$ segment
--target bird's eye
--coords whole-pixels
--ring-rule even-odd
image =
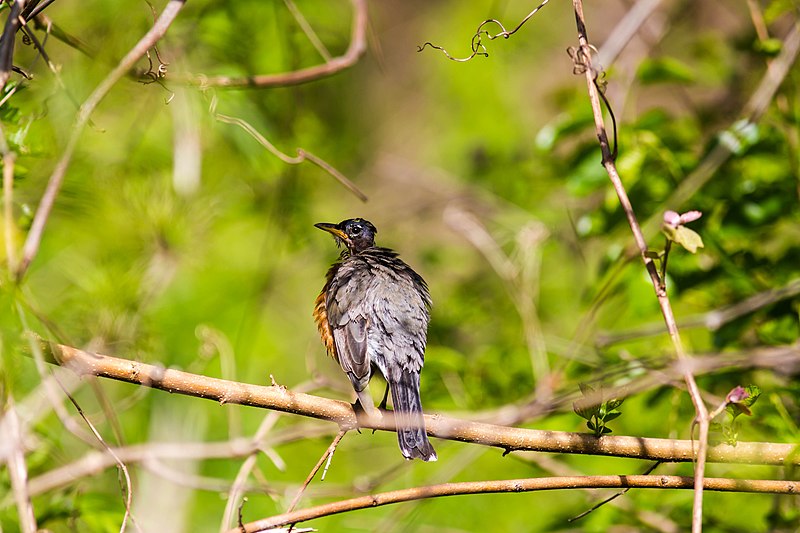
[[[350,233],[353,235],[358,235],[362,232],[362,228],[363,229],[361,225],[355,225],[351,227]]]

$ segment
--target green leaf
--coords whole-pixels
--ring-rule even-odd
[[[697,249],[705,246],[700,235],[694,231],[684,226],[675,227],[675,235],[674,242],[684,247],[688,251],[692,253],[696,253]]]
[[[608,411],[612,411],[616,409],[623,404],[624,400],[624,398],[620,399],[610,399],[607,403],[607,409]]]
[[[743,400],[743,404],[748,407],[752,406],[758,399],[762,393],[761,389],[756,385],[750,385],[745,388],[749,395],[746,399]]]
[[[605,417],[603,418],[604,422],[609,422],[619,417],[623,413],[616,411],[612,412],[607,413]]]
[[[604,426],[604,427],[601,428],[600,433],[603,435],[612,433],[612,430],[609,428]]]
[[[588,421],[586,425],[590,430],[594,431],[596,430],[596,426],[592,421]]]
[[[589,420],[598,413],[598,406],[591,404],[591,402],[585,399],[580,399],[573,402],[573,411],[579,416],[585,419]]]

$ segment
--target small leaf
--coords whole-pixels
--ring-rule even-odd
[[[659,259],[662,257],[663,253],[658,251],[652,250],[647,250],[644,255],[648,258],[653,259]]]
[[[601,428],[601,434],[603,434],[603,435],[612,433],[612,430],[609,428],[604,426],[604,427]]]
[[[623,413],[616,411],[607,414],[604,418],[604,422],[609,422],[619,417]]]
[[[587,423],[587,427],[591,430],[594,431],[596,430],[596,426],[592,421],[588,421]]]
[[[760,388],[756,385],[749,385],[746,390],[749,396],[743,400],[744,405],[748,407],[752,406],[756,402],[760,396],[762,392]]]
[[[680,226],[674,230],[676,235],[673,241],[682,246],[688,251],[692,253],[696,253],[697,248],[701,248],[704,247],[703,241],[699,234],[684,226]]]
[[[677,237],[677,227],[667,224],[662,224],[661,230],[668,240],[675,242]]]
[[[585,399],[581,399],[573,402],[573,411],[579,416],[587,420],[591,419],[596,413],[596,406],[590,405]]]
[[[620,398],[622,399],[612,399],[607,402],[608,410],[608,411],[612,411],[616,409],[623,404],[624,400],[624,398]]]

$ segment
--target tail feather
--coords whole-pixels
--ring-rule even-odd
[[[390,380],[390,385],[399,445],[402,453],[406,459],[418,458],[426,461],[437,461],[437,455],[426,434],[419,390],[419,373],[402,372],[398,379]]]

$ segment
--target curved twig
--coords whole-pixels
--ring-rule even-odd
[[[530,12],[519,22],[515,28],[510,31],[506,30],[503,24],[499,21],[495,19],[489,19],[482,22],[477,28],[471,40],[471,55],[461,58],[453,56],[444,48],[427,41],[422,45],[418,47],[418,52],[422,52],[427,47],[441,51],[448,59],[458,62],[468,62],[476,56],[488,57],[488,52],[482,41],[482,37],[492,40],[502,37],[506,39],[516,33],[532,17],[550,1],[545,0]],[[488,31],[484,27],[493,23],[501,29],[498,33],[493,34]]]

